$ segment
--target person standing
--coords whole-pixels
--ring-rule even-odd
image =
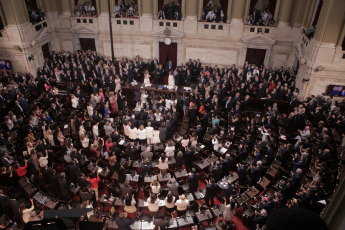
[[[99,173],[97,172],[96,178],[94,175],[92,178],[88,177],[89,183],[90,181],[91,186],[90,186],[93,191],[95,192],[95,197],[97,202],[99,200],[98,193],[98,184],[100,180]]]
[[[118,226],[118,229],[125,230],[131,230],[130,224],[131,225],[135,222],[132,219],[128,218],[128,215],[125,211],[124,213],[120,213],[118,217],[116,217],[115,221]]]
[[[215,193],[217,186],[215,183],[215,179],[214,178],[210,178],[209,182],[208,180],[207,182],[206,189],[206,193],[204,199],[206,205],[209,206],[209,201],[211,201],[211,206],[214,206],[214,201]]]

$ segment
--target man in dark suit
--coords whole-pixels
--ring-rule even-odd
[[[118,217],[116,217],[115,221],[118,226],[118,229],[125,230],[131,230],[130,224],[131,226],[134,222],[135,221],[127,217],[127,213],[125,212],[122,213],[120,213]]]
[[[156,84],[160,84],[162,83],[163,71],[161,63],[155,70],[154,75],[154,83]]]
[[[159,212],[158,214],[158,218],[155,218],[153,224],[154,222],[155,228],[156,229],[164,230],[168,229],[169,224],[170,225],[168,220],[167,220],[163,217],[165,216],[164,212]]]
[[[166,65],[166,71],[169,72],[170,70],[174,70],[174,63],[170,60],[169,60]]]
[[[68,200],[70,197],[70,189],[68,184],[65,178],[65,173],[61,173],[59,179],[58,177],[58,182],[61,196],[65,199]]]
[[[22,214],[21,214],[19,210],[20,210],[19,204],[17,200],[16,201],[15,193],[10,193],[10,199],[8,201],[9,208],[10,214],[10,218],[16,222],[20,227],[23,227],[25,224],[23,220]]]
[[[192,171],[190,175],[188,176],[187,181],[189,184],[189,189],[191,193],[193,193],[197,190],[198,186],[198,181],[200,176],[199,173],[197,173],[195,168],[192,168]]]
[[[217,185],[214,178],[210,178],[210,179],[211,180],[207,181],[205,197],[204,198],[205,204],[208,206],[210,206],[209,201],[211,201],[211,206],[214,206],[214,198],[216,194]]]
[[[256,184],[260,179],[262,175],[263,170],[262,167],[262,161],[258,161],[256,162],[257,166],[256,167],[253,165],[252,164],[250,178],[248,185],[251,187],[251,186],[255,186]]]
[[[167,135],[167,129],[164,122],[163,122],[161,126],[160,128],[159,126],[159,132],[160,132],[159,134],[160,140],[163,144],[165,142]]]
[[[14,111],[15,115],[20,116],[22,116],[24,114],[24,110],[23,109],[20,105],[19,101],[14,102],[16,103],[15,108],[14,106]]]
[[[246,183],[247,177],[247,173],[248,165],[244,162],[240,163],[238,163],[237,166],[237,172],[239,177],[239,181],[240,185],[244,186]]]

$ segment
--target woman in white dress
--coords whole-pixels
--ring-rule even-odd
[[[153,142],[153,127],[151,127],[151,122],[148,122],[147,124],[146,131],[147,143],[150,144]]]
[[[121,80],[117,74],[114,81],[115,85],[115,91],[117,94],[120,89],[121,91]]]
[[[48,141],[51,146],[55,146],[54,138],[53,133],[53,132],[47,124],[46,128],[46,132]]]
[[[94,134],[97,138],[99,136],[99,132],[98,128],[99,122],[98,121],[95,125],[94,124],[92,128],[93,136]]]
[[[220,140],[219,140],[217,135],[213,137],[212,142],[214,149],[214,151],[218,151],[221,147],[222,145]]]
[[[75,109],[77,109],[78,105],[78,101],[79,99],[75,97],[76,96],[72,94],[71,97],[72,108]]]
[[[86,132],[86,131],[83,125],[84,124],[80,125],[79,129],[78,134],[81,140],[82,136],[84,136]]]
[[[125,204],[124,211],[130,214],[135,213],[137,210],[136,205],[135,207],[136,202],[134,198],[134,194],[133,193],[132,197],[128,196],[128,193],[125,198]]]
[[[155,129],[153,132],[153,135],[152,144],[156,144],[160,143],[160,138],[159,137],[160,133],[159,130]]]
[[[88,148],[89,146],[89,140],[88,135],[83,135],[80,140],[82,144],[83,148]]]
[[[167,145],[165,149],[165,151],[166,155],[169,159],[174,158],[175,154],[174,151],[175,151],[175,147],[172,142],[173,141],[169,140]]]
[[[225,198],[224,199],[224,203],[223,205],[225,209],[224,208],[223,216],[224,220],[228,222],[232,221],[232,220],[234,217],[235,216],[236,204],[232,197],[231,195],[230,199],[230,203],[228,205]]]
[[[123,124],[124,134],[126,137],[129,137],[129,131],[130,127],[128,123],[129,122]]]
[[[89,102],[88,101],[87,110],[89,117],[92,117],[93,113],[93,107],[91,103]]]
[[[175,84],[175,79],[173,75],[173,71],[171,70],[169,71],[168,82],[169,87],[170,86],[174,86]]]
[[[190,148],[193,149],[195,148],[198,142],[197,141],[198,138],[196,133],[192,133],[194,134],[190,137],[190,141],[191,145],[190,143]]]
[[[151,75],[150,77],[148,70],[145,70],[144,75],[144,85],[148,85],[151,84],[150,79]]]
[[[165,155],[164,152],[159,159],[158,168],[162,174],[166,174],[169,167],[168,163],[168,159]]]

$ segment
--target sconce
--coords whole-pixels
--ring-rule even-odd
[[[306,59],[302,57],[300,59],[300,63],[301,65],[305,65],[306,63]]]
[[[324,70],[325,67],[320,65],[321,66],[318,66],[315,70],[315,72],[318,72]]]
[[[22,50],[19,45],[13,45],[13,47],[14,49],[19,51],[22,52]]]
[[[34,57],[35,56],[31,55],[29,56],[28,57],[28,61],[32,62],[30,61],[34,60]]]
[[[35,39],[34,41],[33,41],[30,43],[31,47],[35,47],[37,43]]]

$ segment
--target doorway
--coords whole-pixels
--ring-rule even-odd
[[[90,38],[79,38],[81,49],[81,50],[85,51],[87,50],[96,51],[95,40],[96,39]]]
[[[159,45],[159,61],[163,66],[163,68],[165,68],[166,63],[171,60],[172,61],[174,66],[176,67],[177,61],[177,43],[171,43],[170,45],[166,45],[164,42],[160,42]]]
[[[42,46],[41,50],[42,49],[44,59],[51,57],[50,56],[50,52],[49,45],[50,44],[46,43]]]
[[[255,64],[256,66],[260,66],[264,64],[266,53],[266,49],[261,49],[247,48],[246,58],[246,62],[247,60],[249,64]]]

